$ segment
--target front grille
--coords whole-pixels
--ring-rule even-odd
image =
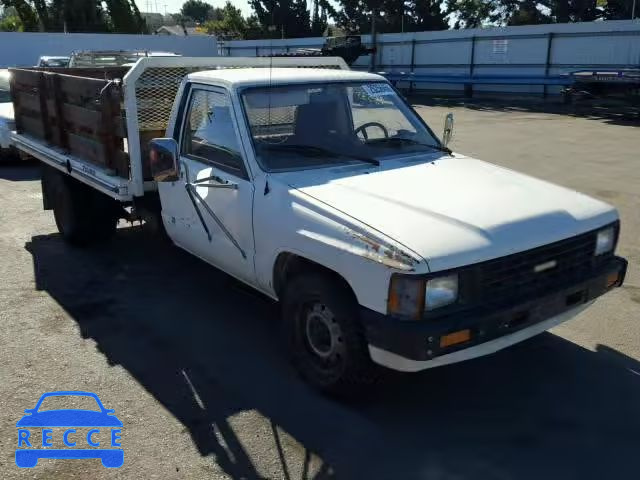
[[[588,233],[522,252],[471,266],[460,273],[465,285],[461,285],[467,306],[471,303],[487,308],[495,308],[534,298],[577,283],[589,277],[598,264],[608,258],[611,254],[594,257],[596,238],[596,230]],[[536,273],[535,267],[555,262],[553,267]]]

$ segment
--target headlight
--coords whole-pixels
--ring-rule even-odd
[[[425,282],[424,278],[408,275],[393,275],[390,284],[387,309],[389,314],[395,315],[416,320],[420,318],[424,309],[425,286]]]
[[[596,247],[595,248],[594,255],[601,255],[609,252],[613,250],[615,241],[615,231],[613,227],[609,227],[603,230],[602,230],[597,233]]]
[[[425,310],[429,311],[455,302],[458,297],[458,274],[452,274],[433,278],[427,280],[419,276],[405,275],[394,275],[391,280],[388,301],[388,313],[407,318],[420,319]]]
[[[425,294],[425,310],[432,310],[452,303],[456,301],[458,297],[458,274],[452,274],[446,276],[438,277],[428,280],[426,285]]]

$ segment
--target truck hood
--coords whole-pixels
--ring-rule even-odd
[[[574,191],[472,158],[456,155],[457,157],[425,158],[418,162],[413,159],[385,161],[381,167],[373,169],[367,166],[349,167],[290,173],[286,180],[290,186],[310,196],[392,238],[426,260],[432,272],[480,262],[533,248],[598,228],[617,219],[617,213],[613,207]]]

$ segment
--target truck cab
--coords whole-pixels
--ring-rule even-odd
[[[316,386],[331,390],[367,376],[369,361],[400,371],[416,371],[487,354],[540,333],[576,315],[601,294],[622,283],[627,263],[613,254],[619,228],[617,212],[611,206],[570,190],[450,151],[389,83],[377,75],[350,71],[276,68],[224,70],[191,74],[182,85],[166,138],[153,142],[163,223],[174,243],[282,302],[292,356],[301,373]]]

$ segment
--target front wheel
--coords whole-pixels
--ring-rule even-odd
[[[337,395],[351,395],[364,386],[372,383],[375,379],[375,368],[369,356],[365,339],[358,317],[357,302],[348,288],[331,276],[320,274],[305,274],[292,279],[287,286],[283,301],[283,310],[287,341],[293,363],[303,378],[315,387],[327,393]]]

